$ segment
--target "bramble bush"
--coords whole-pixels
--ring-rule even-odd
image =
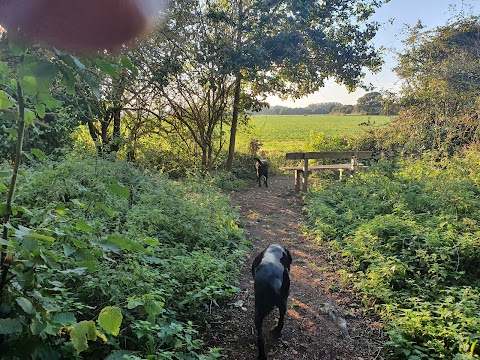
[[[25,168],[21,171],[13,215],[5,226],[9,233],[8,241],[1,242],[8,247],[10,267],[8,283],[3,289],[0,308],[0,359],[214,359],[220,357],[220,349],[206,349],[198,332],[209,320],[210,308],[236,292],[235,281],[245,244],[243,233],[237,226],[237,217],[226,198],[213,185],[195,180],[173,181],[163,175],[142,173],[127,163],[71,157],[57,162],[45,160]],[[0,170],[0,204],[4,199],[12,172],[7,166]]]
[[[421,160],[403,160],[398,163],[380,163],[346,181],[326,183],[309,194],[308,210],[312,228],[320,241],[328,241],[347,258],[356,286],[364,296],[364,303],[368,304],[384,318],[390,340],[387,344],[390,354],[397,359],[472,359],[480,357],[480,350],[477,344],[480,337],[480,255],[478,251],[480,244],[480,174],[478,166],[480,151],[471,150],[453,158],[441,158],[435,153],[427,153]]]

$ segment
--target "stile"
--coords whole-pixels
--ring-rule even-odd
[[[295,189],[298,193],[301,187],[303,192],[307,191],[309,172],[315,170],[320,170],[335,169],[339,171],[341,180],[342,178],[344,170],[350,170],[352,175],[358,167],[364,167],[367,165],[359,165],[358,159],[370,159],[373,155],[373,151],[329,151],[327,152],[302,152],[286,153],[286,160],[303,160],[303,166],[281,167],[280,170],[286,171],[291,170],[295,170]],[[309,159],[350,159],[350,163],[322,165],[317,165],[309,166]],[[303,185],[302,182],[301,175],[303,175]]]

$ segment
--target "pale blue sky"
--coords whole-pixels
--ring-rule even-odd
[[[377,91],[386,90],[394,91],[400,87],[392,69],[396,64],[395,52],[400,51],[402,47],[402,41],[406,35],[405,30],[407,26],[414,26],[419,19],[428,30],[444,25],[456,15],[462,12],[469,14],[480,15],[480,0],[392,0],[377,10],[374,19],[383,25],[375,37],[374,42],[377,47],[383,46],[387,48],[385,55],[385,63],[381,72],[377,74],[367,74],[366,82],[372,83]],[[275,97],[271,97],[267,99],[272,106],[281,105],[293,107],[304,107],[312,103],[318,103],[334,101],[346,104],[355,104],[358,98],[364,95],[365,91],[360,89],[350,95],[345,88],[336,84],[332,81],[328,81],[325,87],[316,93],[293,102],[292,100],[283,101]]]

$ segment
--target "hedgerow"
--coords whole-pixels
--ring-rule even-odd
[[[243,232],[237,227],[237,216],[227,200],[215,187],[197,180],[173,181],[160,174],[144,174],[127,163],[90,159],[69,158],[58,162],[47,161],[22,170],[12,220],[3,226],[9,230],[9,240],[1,242],[8,247],[10,267],[8,284],[3,288],[0,311],[0,359],[213,359],[219,357],[220,349],[206,349],[198,331],[210,320],[211,307],[236,293],[235,280],[245,245]],[[0,196],[4,197],[11,172],[6,167],[0,174]]]
[[[479,152],[472,151],[450,159],[441,159],[435,153],[427,154],[420,160],[404,160],[396,164],[380,164],[344,182],[332,182],[318,188],[309,195],[308,210],[312,228],[320,240],[330,242],[348,261],[356,286],[364,296],[364,302],[383,316],[390,338],[387,344],[389,353],[396,359],[471,359],[480,357],[480,349],[476,346],[480,335],[480,251],[480,187]]]

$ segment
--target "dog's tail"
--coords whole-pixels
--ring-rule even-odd
[[[259,158],[255,157],[254,156],[254,160],[255,160],[260,164],[262,164],[262,162]]]

